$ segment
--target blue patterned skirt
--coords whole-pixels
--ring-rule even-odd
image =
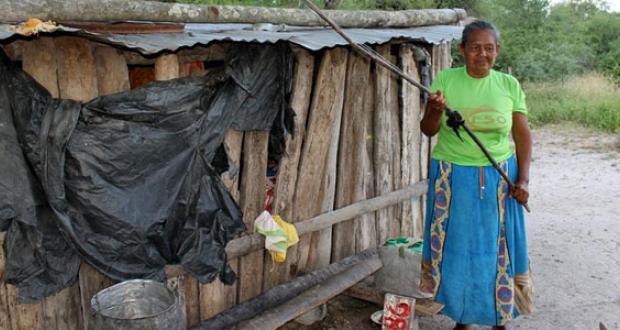
[[[433,293],[435,301],[445,305],[443,313],[459,323],[468,324],[503,325],[521,314],[529,314],[531,307],[531,291],[532,287],[527,250],[527,240],[522,206],[510,196],[508,186],[492,166],[463,166],[433,159],[430,168],[424,239],[422,289]],[[514,182],[518,174],[516,161],[514,156],[500,164]]]

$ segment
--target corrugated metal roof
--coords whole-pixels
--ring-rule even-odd
[[[11,32],[10,29],[12,26],[13,25],[0,24],[0,40],[4,40],[9,38],[14,35],[14,32]]]
[[[215,41],[254,42],[261,43],[275,43],[281,41],[287,41],[313,51],[348,44],[345,40],[330,28],[317,28],[286,26],[265,24],[256,25],[246,24],[185,24],[185,32],[173,33],[102,34],[61,27],[58,31],[77,35],[103,42],[121,46],[138,51],[145,55],[154,54],[164,51],[175,51],[181,48],[205,45]],[[381,44],[397,38],[405,38],[415,41],[437,44],[460,38],[463,26],[439,25],[398,29],[365,29],[357,28],[343,29],[356,43],[375,44]],[[0,25],[0,40],[8,39],[16,34],[10,30],[10,25]]]

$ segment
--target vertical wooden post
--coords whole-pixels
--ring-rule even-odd
[[[284,154],[279,165],[274,193],[273,212],[281,216],[285,221],[290,222],[294,221],[293,214],[294,205],[293,200],[296,189],[297,177],[302,145],[305,133],[313,81],[314,57],[307,51],[299,48],[296,52],[296,65],[293,80],[293,88],[289,106],[295,114],[294,123],[295,127],[294,134],[287,137]],[[275,286],[286,282],[290,277],[291,260],[296,260],[297,244],[287,249],[287,259],[282,263],[274,263],[270,255],[266,253],[264,272],[264,290],[268,290]]]
[[[6,260],[4,250],[4,239],[3,235],[0,239],[0,329],[4,329],[11,330],[11,317],[7,298],[8,292],[6,283],[4,281],[4,276]]]
[[[22,54],[22,67],[24,71],[28,73],[39,83],[50,92],[53,97],[58,97],[59,93],[57,69],[57,60],[54,39],[50,37],[39,37],[39,38],[23,45],[28,50]]]
[[[224,184],[233,197],[236,202],[239,203],[239,176],[244,133],[240,131],[230,130],[226,132],[224,140],[224,146],[228,155],[229,169],[221,175]]]
[[[344,106],[342,119],[337,181],[336,208],[340,208],[368,198],[369,188],[373,187],[374,181],[372,166],[372,139],[368,139],[373,134],[372,118],[374,91],[368,87],[372,84],[370,60],[352,51],[349,56],[346,82]],[[369,246],[376,243],[376,235],[374,223],[374,213],[370,213],[342,223],[334,225],[333,231],[332,257],[334,262],[355,254],[357,246]]]
[[[198,281],[189,274],[186,274],[167,279],[167,286],[177,291],[184,306],[188,326],[197,325],[200,321],[200,297]],[[155,61],[155,80],[168,80],[180,78],[180,66],[177,54],[160,55]]]
[[[333,209],[335,189],[335,180],[338,142],[343,103],[346,68],[348,56],[348,51],[344,48],[336,48],[324,52],[316,80],[313,97],[308,119],[307,130],[302,151],[295,195],[295,204],[294,217],[295,221],[303,220]],[[301,236],[299,241],[296,271],[308,271],[329,264],[331,249],[331,228]]]
[[[441,44],[442,48],[442,58],[441,69],[450,68],[452,65],[451,46],[452,45],[448,42]]]
[[[179,69],[179,63],[178,56],[175,54],[160,55],[155,61],[155,80],[166,80],[175,79],[180,76]]]
[[[59,94],[61,98],[71,99],[81,101],[88,101],[98,96],[98,89],[97,76],[92,48],[89,42],[85,39],[74,37],[60,37],[56,39],[57,60],[58,66],[58,76]]]
[[[411,84],[403,81],[401,85],[402,90],[401,94],[402,100],[402,126],[403,124],[401,168],[402,170],[401,176],[402,180],[401,188],[415,183],[420,180],[421,170],[420,160],[421,140],[421,132],[419,124],[421,119],[420,102],[420,90]],[[401,231],[403,235],[421,238],[423,234],[423,223],[420,205],[421,199],[418,198],[402,203],[402,224]],[[400,61],[404,72],[415,79],[419,82],[419,74],[416,61],[410,45],[403,45],[400,50]]]
[[[62,92],[64,96],[86,101],[99,95],[109,94],[129,89],[126,61],[114,48],[104,46],[93,48],[84,40],[72,39],[62,41],[63,45],[70,47],[78,47],[74,50],[64,49],[58,50],[58,53],[65,57],[68,53],[73,54],[74,57],[61,60],[62,73],[61,78],[64,82]],[[79,277],[82,314],[84,321],[84,327],[88,327],[91,318],[90,309],[90,298],[101,290],[112,285],[113,281],[86,263],[81,263]],[[56,310],[56,303],[52,303],[48,298],[44,303],[44,318],[48,328],[61,329],[67,328],[63,323]],[[73,83],[84,81],[88,82],[81,93],[77,86],[72,86],[71,79],[76,79]],[[84,65],[84,72],[73,72],[72,66],[80,66]],[[95,82],[85,76],[91,75],[96,79]],[[80,56],[84,56],[82,62]],[[72,299],[71,296],[64,299]]]
[[[434,45],[432,49],[432,79],[435,80],[439,73],[442,69],[443,59],[442,61],[443,55],[443,51],[441,43],[440,45]],[[437,142],[437,135],[430,138],[430,144],[429,148],[431,152]]]
[[[421,132],[420,155],[419,161],[420,165],[420,179],[423,180],[428,179],[429,172],[430,158],[430,139],[425,135]],[[422,214],[423,224],[426,220],[426,193],[421,198],[421,204],[420,209]],[[422,106],[422,112],[426,108],[424,103]]]
[[[18,300],[18,288],[12,285],[6,285],[7,293],[7,299],[8,313],[11,325],[11,329],[44,329],[42,322],[42,303],[30,304],[20,304]],[[62,310],[66,306],[62,305],[58,306],[58,310]]]
[[[186,315],[187,327],[192,327],[198,325],[200,322],[200,301],[199,282],[189,273],[184,275],[180,284],[183,288],[184,292],[185,303],[186,309]]]
[[[115,284],[110,278],[102,274],[90,265],[84,262],[80,266],[79,280],[81,304],[82,308],[82,316],[84,319],[84,328],[87,329],[93,317],[91,309],[90,300],[100,291]],[[62,327],[56,327],[53,329],[62,329]]]
[[[269,131],[251,131],[245,133],[243,148],[243,159],[241,183],[240,189],[241,205],[243,212],[243,217],[248,233],[252,233],[254,229],[254,221],[259,214],[264,210],[268,153]],[[262,286],[264,250],[258,250],[240,258],[239,273],[238,296],[238,302],[243,302],[258,295],[262,292]]]
[[[57,305],[57,311],[61,311],[65,310],[65,304],[69,302],[73,305],[76,305],[65,295],[68,293],[73,294],[77,294],[77,288],[72,288],[66,289],[59,293],[45,299],[41,303],[26,305],[18,305],[18,300],[17,291],[14,287],[10,288],[5,284],[1,284],[5,291],[6,296],[0,298],[3,299],[8,310],[7,319],[11,321],[13,329],[32,327],[33,329],[46,328],[55,328],[55,311],[44,307]],[[57,69],[57,59],[54,39],[46,37],[42,37],[27,43],[22,44],[25,50],[22,54],[22,66],[25,72],[29,73],[33,78],[49,91],[53,97],[58,97],[59,93]],[[81,317],[79,313],[66,316],[77,318],[74,322],[78,324]],[[0,325],[2,325],[2,316],[0,316]],[[3,261],[0,267],[5,266]],[[0,314],[2,311],[2,307],[0,307]]]
[[[434,79],[441,70],[450,66],[452,62],[451,57],[451,53],[450,42],[438,45],[434,45],[431,50],[431,77]],[[422,137],[421,162],[422,166],[421,169],[422,179],[428,178],[428,167],[430,163],[432,149],[437,142],[437,137],[429,138],[423,135]],[[426,196],[424,195],[422,199],[422,209],[423,217],[425,220],[426,214]],[[425,106],[423,105],[423,110]]]
[[[391,72],[382,67],[378,67],[376,77],[376,89],[374,127],[374,145],[375,183],[376,194],[379,195],[390,192],[400,185],[400,135],[398,93],[398,82]],[[399,236],[400,227],[400,207],[396,206],[385,208],[376,212],[377,220],[377,245],[383,244],[387,238]],[[397,61],[391,53],[391,44],[379,46],[378,52],[392,63]]]
[[[200,315],[201,321],[208,319],[233,306],[236,304],[237,286],[238,281],[231,285],[224,285],[217,277],[212,283],[200,285]],[[224,143],[228,156],[229,166],[229,170],[222,174],[222,180],[237,203],[239,203],[239,181],[240,163],[244,132],[229,130],[225,135]],[[228,261],[230,266],[239,275],[239,258]]]
[[[109,46],[99,45],[94,50],[95,63],[98,81],[98,89],[99,95],[107,95],[129,90],[130,86],[127,62],[124,56],[122,56],[118,50]]]
[[[364,181],[365,188],[364,189],[366,194],[365,199],[376,197],[374,158],[374,146],[375,142],[374,129],[374,121],[376,108],[375,95],[376,77],[375,72],[371,70],[371,74],[368,83],[364,88],[365,101],[363,105],[364,109],[365,123],[367,135],[365,139],[365,152],[367,156],[367,162],[366,177]],[[355,235],[356,237],[356,254],[369,248],[377,246],[376,212],[370,212],[360,217]]]
[[[432,76],[434,80],[438,75],[440,71],[451,66],[451,48],[450,43],[441,43],[443,44],[434,45],[432,48]],[[437,142],[437,136],[433,136],[435,137],[431,138],[430,145],[431,151]]]
[[[81,101],[88,101],[98,96],[98,87],[97,74],[93,52],[91,45],[86,39],[71,37],[56,38],[56,46],[58,70],[59,97]],[[88,328],[91,320],[90,299],[102,287],[110,284],[101,278],[101,274],[86,263],[82,263],[79,272],[79,290],[77,286],[65,290],[72,290],[67,295],[67,299],[77,296],[81,297],[81,312],[79,305],[75,307],[83,320],[84,328]],[[61,304],[52,303],[48,298],[44,305],[46,319],[52,320],[56,319],[56,312],[60,312],[68,307]]]
[[[89,100],[97,96],[92,53],[88,42],[77,38],[60,38],[56,40],[49,38],[41,38],[30,43],[28,51],[22,52],[22,57],[24,70],[30,74],[49,91],[52,96],[83,100]],[[44,299],[40,304],[40,318],[37,322],[45,329],[82,329],[82,316],[80,306],[78,285],[77,284]],[[77,83],[70,83],[71,79],[79,79]],[[86,89],[85,93],[81,92],[82,88]],[[83,67],[84,71],[79,72]]]

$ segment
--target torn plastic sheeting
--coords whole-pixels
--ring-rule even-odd
[[[79,267],[80,261],[60,232],[54,215],[46,200],[41,186],[24,156],[24,152],[20,147],[11,109],[12,105],[9,101],[9,94],[14,92],[34,95],[30,106],[38,107],[37,112],[45,112],[49,103],[35,97],[47,93],[37,84],[16,85],[9,75],[6,60],[3,56],[0,66],[1,77],[8,77],[4,82],[6,86],[0,86],[0,230],[7,230],[3,247],[6,255],[5,262],[5,278],[8,283],[19,285],[20,301],[25,302],[33,301],[32,296],[47,296],[55,293],[75,282]],[[27,89],[13,91],[14,86]],[[31,117],[33,121],[40,120],[36,117]],[[24,75],[20,71],[17,75]]]
[[[247,130],[269,130],[278,113],[286,111],[286,102],[290,89],[292,56],[286,43],[271,46],[239,45],[232,49],[226,73],[199,78],[186,78],[154,83],[140,89],[97,98],[87,103],[54,99],[25,73],[10,64],[6,55],[1,53],[0,76],[7,77],[1,82],[0,109],[5,112],[11,109],[17,137],[27,161],[38,179],[32,185],[40,185],[53,212],[48,212],[46,224],[58,229],[53,238],[63,237],[72,248],[56,251],[55,259],[45,255],[50,247],[35,244],[29,252],[41,258],[40,263],[24,264],[20,249],[26,242],[16,232],[27,224],[29,232],[50,236],[53,231],[42,225],[45,212],[24,212],[24,204],[11,191],[3,192],[0,224],[9,225],[6,244],[7,258],[6,281],[19,286],[21,301],[34,301],[66,286],[75,279],[78,269],[70,266],[62,280],[46,275],[56,269],[75,264],[75,254],[114,280],[124,280],[132,278],[165,279],[163,269],[166,264],[179,263],[202,283],[212,281],[218,273],[224,283],[231,283],[235,277],[226,262],[225,245],[244,228],[240,210],[222,183],[212,163],[228,129]],[[23,166],[12,166],[6,174],[26,180]],[[15,142],[2,135],[2,144],[15,149]],[[16,155],[3,153],[0,160],[3,164]],[[3,125],[10,125],[9,115],[3,114]],[[31,189],[26,195],[37,195]]]

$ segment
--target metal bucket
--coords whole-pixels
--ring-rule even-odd
[[[157,329],[174,330],[186,329],[186,316],[178,295],[161,283],[149,280],[129,280],[112,286],[101,291],[94,296],[91,301],[91,307],[93,314],[93,319],[88,329],[97,330],[104,329],[127,330]]]

